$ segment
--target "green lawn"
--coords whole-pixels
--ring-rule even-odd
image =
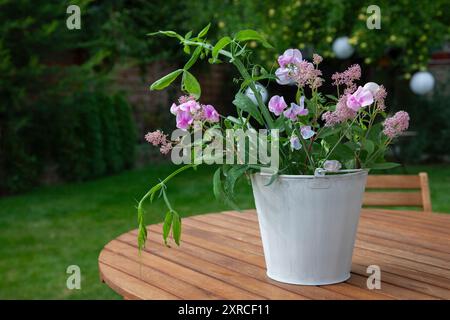
[[[135,208],[136,202],[157,179],[165,177],[174,168],[166,165],[159,165],[123,173],[119,175],[85,183],[39,188],[27,194],[0,199],[0,299],[116,299],[120,297],[98,280],[97,257],[104,244],[118,235],[136,227],[136,217]],[[211,190],[211,180],[212,168],[202,168],[196,172],[190,171],[180,176],[169,184],[169,193],[175,207],[183,216],[227,209],[224,205],[214,200]],[[407,168],[409,173],[424,171],[429,172],[434,211],[450,212],[450,166],[416,166]],[[66,267],[73,264],[80,266],[82,275],[81,290],[67,290],[66,285]],[[238,201],[243,209],[254,206],[250,188],[245,182],[238,187]],[[154,205],[147,207],[149,224],[162,221],[165,210],[161,202],[157,201]]]

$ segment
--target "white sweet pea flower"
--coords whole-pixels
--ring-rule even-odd
[[[259,92],[262,98],[263,103],[266,103],[268,98],[268,93],[265,87],[259,83],[255,83],[256,90]],[[253,91],[250,87],[248,87],[245,92],[245,95],[256,105],[258,105],[255,95]]]
[[[294,83],[292,79],[292,71],[288,68],[283,68],[279,67],[275,72],[276,78],[277,76],[276,82],[281,85],[288,85]]]
[[[311,138],[315,133],[311,128],[311,126],[302,126],[300,130],[300,131],[302,138],[306,140]]]
[[[293,134],[290,139],[291,149],[294,150],[300,150],[302,147],[301,143],[297,135]]]
[[[363,88],[371,92],[373,96],[378,91],[380,87],[377,83],[373,82],[369,82],[365,84]]]
[[[336,160],[328,160],[324,162],[323,167],[326,170],[331,172],[335,172],[340,170],[342,166],[340,162]]]

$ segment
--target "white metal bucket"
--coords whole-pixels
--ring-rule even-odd
[[[271,178],[269,174],[259,173],[252,175],[252,184],[267,268],[267,275],[275,280],[287,283],[307,285],[321,285],[342,282],[350,277],[352,254],[367,176],[367,170],[357,172],[319,177],[311,176],[281,175],[271,184],[267,186]]]

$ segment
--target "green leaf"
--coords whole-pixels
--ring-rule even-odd
[[[284,117],[280,117],[276,119],[274,123],[274,127],[272,128],[280,130],[282,133],[285,129],[285,127],[286,119]]]
[[[225,187],[227,194],[231,197],[235,196],[234,195],[234,189],[236,181],[247,171],[248,167],[247,165],[236,165],[231,167],[228,171],[226,175],[225,182]]]
[[[357,136],[362,137],[365,135],[366,129],[365,125],[363,124],[360,125],[362,126],[353,126],[352,128],[353,134]],[[349,132],[347,132],[349,137],[350,136],[353,135]]]
[[[327,97],[332,100],[337,102],[338,100],[338,98],[336,96],[327,94],[328,95],[324,95]]]
[[[337,145],[332,154],[329,158],[334,160],[333,156],[337,156],[338,158],[346,160],[351,159],[354,157],[354,151],[347,145],[340,143],[342,144]]]
[[[232,121],[230,119],[226,118],[225,120],[224,118],[224,125],[226,129],[232,129],[233,127]]]
[[[249,29],[245,30],[242,30],[238,32],[235,36],[236,41],[247,41],[254,40],[260,42],[264,47],[269,48],[273,48],[273,46],[267,42],[267,41],[261,34],[254,30]]]
[[[277,173],[273,174],[272,174],[268,183],[266,184],[264,185],[266,186],[270,186],[273,182],[277,181],[276,180],[279,176],[279,174]]]
[[[172,233],[174,241],[178,246],[180,245],[181,231],[181,219],[177,212],[173,211],[173,212]]]
[[[140,250],[145,247],[145,245],[147,237],[147,230],[145,226],[146,225],[142,226],[140,224],[138,234],[138,242],[139,250]]]
[[[239,119],[232,116],[227,116],[227,118],[225,120],[229,121],[232,125],[233,123],[239,126],[242,126],[243,124],[243,122]]]
[[[221,174],[222,168],[219,167],[215,172],[213,178],[213,192],[216,199],[221,200],[227,205],[232,208],[238,211],[240,211],[239,207],[228,197],[223,189],[222,185]]]
[[[373,141],[379,141],[379,137],[381,132],[383,128],[382,123],[380,122],[375,124],[370,128],[369,134],[368,132],[367,138]]]
[[[301,103],[299,102],[302,95],[302,92],[299,90],[297,90],[295,100],[297,104]],[[306,101],[307,103],[308,105],[308,101]]]
[[[197,60],[201,52],[202,48],[203,47],[198,46],[195,50],[190,58],[186,64],[185,63],[184,70],[187,70],[192,67]]]
[[[359,150],[360,150],[360,144],[358,143],[356,143],[352,141],[346,141],[348,142],[343,143],[347,146],[353,151],[351,152],[355,152]]]
[[[378,170],[384,170],[394,168],[400,166],[400,164],[398,163],[389,162],[386,162],[382,163],[376,163],[369,166],[371,168],[369,169]]]
[[[225,36],[218,41],[212,50],[212,56],[214,60],[214,61],[218,58],[220,50],[221,50],[225,47],[230,43],[232,42],[232,39],[230,37],[226,36]]]
[[[245,44],[239,51],[234,54],[235,57],[239,57],[240,56],[245,52],[247,44]]]
[[[190,47],[187,45],[186,44],[183,48],[183,51],[187,54],[189,55],[190,53]]]
[[[188,40],[190,39],[192,35],[192,31],[189,31],[187,34],[186,32],[185,39]]]
[[[317,135],[317,139],[321,138],[322,139],[329,136],[336,134],[340,131],[341,131],[341,128],[324,127],[320,132],[318,136]]]
[[[156,192],[152,192],[154,193],[151,193],[150,199],[150,203],[152,203],[156,194]]]
[[[208,62],[211,64],[218,64],[222,63],[222,61],[218,59],[210,58],[209,57]]]
[[[371,140],[367,139],[366,139],[363,145],[364,150],[366,150],[368,154],[369,155],[370,155],[374,152],[375,146],[375,145]]]
[[[357,168],[355,166],[355,159],[350,159],[352,160],[345,161],[344,164],[345,168],[348,169],[353,169]]]
[[[161,90],[165,88],[171,84],[183,71],[182,69],[179,69],[172,72],[156,81],[150,86],[150,90]]]
[[[313,154],[320,155],[322,152],[323,151],[320,143],[316,142],[313,142],[311,149],[311,153]]]
[[[202,29],[199,33],[197,37],[200,38],[206,35],[209,30],[209,29],[211,25],[211,23],[210,23]]]
[[[199,83],[195,77],[188,71],[184,69],[183,76],[183,86],[186,91],[190,94],[191,94],[197,99],[200,97],[201,93],[201,88]]]
[[[320,142],[321,147],[322,147],[326,154],[327,153],[330,151],[330,146],[328,142],[326,140],[322,139]]]
[[[221,168],[218,168],[215,172],[213,176],[213,193],[216,198],[216,199],[220,200],[223,196],[223,192],[221,178]]]
[[[236,94],[235,98],[232,103],[239,109],[246,112],[252,116],[259,124],[263,125],[263,119],[261,114],[257,106],[253,103],[251,99],[244,94],[240,92]]]
[[[172,225],[173,218],[173,214],[172,211],[168,211],[166,214],[163,226],[163,237],[165,244],[166,246],[167,244],[167,239],[169,235]]]

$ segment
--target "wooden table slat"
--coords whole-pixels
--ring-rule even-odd
[[[106,283],[114,290],[123,296],[128,299],[159,299],[163,300],[168,299],[172,300],[174,299],[178,299],[178,297],[156,287],[148,284],[137,278],[129,275],[106,264],[99,262],[100,275],[102,280]]]

